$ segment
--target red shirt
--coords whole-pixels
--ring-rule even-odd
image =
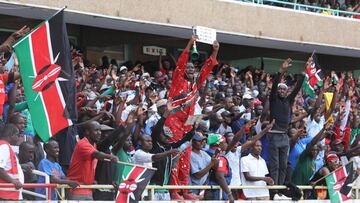
[[[224,176],[227,176],[229,172],[228,163],[227,159],[221,156],[219,158],[219,163],[217,169],[217,171],[222,172],[226,175]]]
[[[6,100],[6,96],[7,96],[5,92],[5,83],[8,79],[8,74],[0,74],[0,117],[2,116],[3,110],[3,105],[5,104]]]
[[[95,171],[97,163],[97,159],[93,158],[92,155],[96,151],[96,144],[91,145],[86,137],[79,141],[75,147],[71,160],[67,178],[71,180],[76,181],[80,184],[94,184]],[[69,192],[76,194],[84,194],[82,195],[92,194],[91,189],[76,189]]]

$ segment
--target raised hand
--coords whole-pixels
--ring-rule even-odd
[[[289,58],[287,59],[282,63],[281,67],[282,71],[286,71],[288,68],[292,66],[292,63],[291,65],[292,60],[293,59]]]
[[[213,43],[213,49],[215,50],[219,50],[219,48],[220,46],[218,41],[216,39]]]
[[[245,128],[250,128],[255,125],[256,125],[257,120],[255,119],[253,119],[249,121],[245,124]]]
[[[12,35],[15,39],[16,40],[23,36],[24,35],[31,30],[30,29],[29,27],[25,25],[26,26],[24,26],[20,29],[12,34]]]

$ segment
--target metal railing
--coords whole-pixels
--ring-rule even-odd
[[[168,185],[161,186],[157,185],[149,185],[145,188],[150,191],[150,200],[153,200],[155,191],[159,189],[164,190],[164,189],[169,190],[174,189],[187,190],[191,189],[206,190],[219,190],[220,197],[218,198],[222,199],[221,195],[222,193],[220,186],[200,186],[182,185],[184,186]],[[47,188],[49,191],[46,198],[47,200],[51,200],[51,189],[56,188],[61,189],[60,199],[65,199],[65,189],[71,188],[67,185],[49,184],[23,184],[23,188]],[[230,189],[267,189],[271,190],[275,189],[279,190],[280,189],[286,189],[286,186],[282,186],[229,186]],[[80,188],[93,189],[111,189],[116,190],[113,185],[80,185],[79,189]],[[305,190],[320,189],[327,189],[327,186],[314,186],[316,187],[308,185],[304,186],[297,186],[301,191]],[[359,199],[359,194],[360,186],[353,186],[352,189],[355,193],[355,199]],[[14,188],[14,184],[8,183],[1,183],[0,188]]]
[[[274,5],[278,7],[282,6],[282,7],[295,10],[312,12],[313,13],[319,13],[325,11],[326,11],[332,14],[331,15],[335,16],[339,16],[352,18],[355,16],[360,15],[360,13],[347,11],[340,10],[328,8],[317,6],[302,4],[295,2],[297,1],[293,2],[278,0],[235,0],[233,1],[239,2],[252,3],[264,5]]]

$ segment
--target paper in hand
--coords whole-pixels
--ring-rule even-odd
[[[199,123],[202,119],[202,118],[205,116],[201,114],[199,115],[189,116],[186,122],[185,121],[185,125],[192,125],[196,123]]]

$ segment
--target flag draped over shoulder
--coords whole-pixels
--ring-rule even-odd
[[[331,201],[331,203],[340,203],[350,199],[351,195],[352,185],[353,182],[356,177],[354,171],[352,162],[349,162],[348,164],[340,168],[333,172],[329,175],[326,178],[327,188],[328,186],[329,197]]]
[[[303,89],[306,95],[308,95],[311,97],[315,97],[315,91],[317,87],[321,87],[323,85],[323,81],[324,75],[321,69],[316,56],[314,53],[312,57],[313,58],[312,62],[306,67],[305,72],[305,78],[303,84]]]
[[[147,168],[142,166],[130,165],[125,165],[122,176],[122,181],[119,185],[117,198],[116,199],[116,203],[137,203],[141,198],[141,196],[145,188],[154,174],[156,169],[152,168]]]
[[[37,133],[45,142],[59,131],[72,125],[72,119],[77,118],[76,103],[76,94],[74,72],[72,65],[70,53],[70,47],[67,34],[66,27],[64,20],[64,12],[62,10],[41,24],[31,32],[14,45],[14,48],[18,58],[20,71],[24,89],[25,96],[28,103],[29,110],[31,115],[34,127]]]

